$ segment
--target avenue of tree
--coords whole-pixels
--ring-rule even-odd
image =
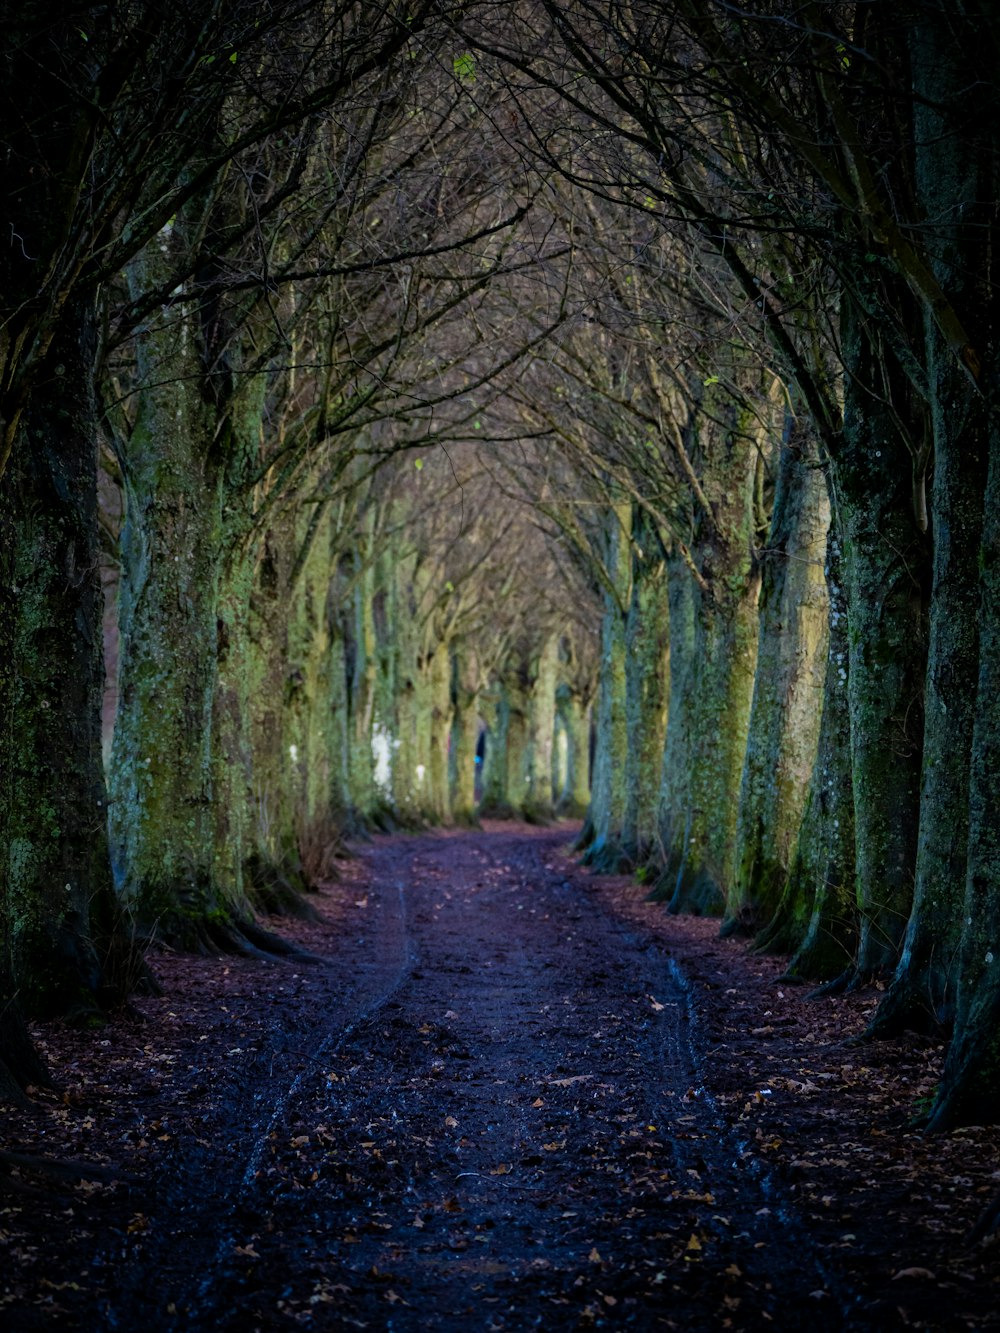
[[[950,1040],[930,1127],[995,1119],[1000,1087],[1000,413],[994,256],[1000,194],[1000,19],[987,0],[721,3],[695,0],[527,0],[522,3],[116,0],[107,5],[0,4],[5,202],[0,259],[0,1093],[44,1079],[24,1016],[92,1017],[150,985],[143,947],[281,952],[266,913],[305,910],[344,833],[500,816],[584,818],[579,848],[595,870],[632,871],[671,911],[708,913],[788,958],[788,976],[828,989],[883,984],[872,1039],[917,1027]]]

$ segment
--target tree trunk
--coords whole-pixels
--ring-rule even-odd
[[[634,867],[645,863],[654,851],[660,776],[664,752],[670,684],[669,665],[669,593],[666,562],[652,520],[640,509],[633,516],[632,593],[626,618],[625,637],[626,700],[625,709],[627,748],[625,767],[625,804],[622,827],[622,852]]]
[[[543,823],[552,819],[554,812],[553,785],[552,781],[558,663],[558,637],[550,634],[543,642],[533,665],[533,675],[528,702],[529,716],[529,767],[524,804],[525,815],[530,821]]]
[[[689,590],[691,609],[678,605],[678,633],[671,633],[671,664],[678,663],[682,680],[672,679],[666,761],[680,765],[669,776],[669,843],[666,848],[671,911],[720,912],[736,879],[736,818],[756,664],[758,572],[753,560],[754,486],[759,456],[770,444],[763,420],[721,388],[708,393],[696,417],[696,445],[702,468],[702,485],[710,512],[698,513],[694,557],[701,583]],[[671,596],[671,624],[674,620],[676,592]]]
[[[692,738],[690,732],[693,710],[692,692],[695,687],[695,667],[694,582],[680,555],[675,550],[667,560],[669,701],[663,758],[657,801],[657,844],[661,872],[652,897],[666,901],[681,900],[685,885],[687,830],[693,819],[688,800]]]
[[[121,893],[140,930],[184,946],[195,943],[204,917],[217,909],[213,880],[214,855],[212,745],[212,719],[217,677],[219,583],[221,576],[223,477],[208,460],[215,415],[202,396],[191,327],[153,326],[136,335],[137,367],[141,385],[135,422],[124,448],[125,523],[122,530],[119,599],[118,703],[111,759],[111,836]],[[165,270],[158,254],[134,265],[133,288],[142,291]]]
[[[125,447],[126,519],[122,548],[118,716],[112,754],[114,847],[125,898],[143,930],[183,948],[243,948],[245,934],[256,935],[244,886],[244,859],[252,845],[250,748],[247,727],[253,648],[248,635],[254,553],[249,482],[259,463],[264,377],[217,377],[211,370],[200,312],[185,321],[149,325],[137,335],[139,382],[137,420]],[[134,265],[130,276],[135,291],[144,292],[167,272],[166,258],[155,245]]]
[[[455,823],[472,826],[478,824],[476,793],[476,759],[480,728],[479,707],[479,663],[474,649],[464,645],[458,651],[455,668],[455,716],[453,734],[453,775],[452,818]]]
[[[428,812],[435,823],[446,825],[451,822],[450,748],[454,711],[452,695],[452,659],[448,643],[438,643],[428,664],[430,709],[430,750],[428,770]]]
[[[502,685],[502,716],[503,758],[501,766],[503,777],[502,793],[499,808],[494,812],[504,818],[522,818],[529,777],[530,749],[525,673],[520,667],[514,667],[505,674]]]
[[[728,908],[729,921],[751,930],[770,921],[778,907],[789,873],[817,752],[827,645],[828,600],[823,569],[829,516],[826,482],[819,465],[817,441],[810,427],[789,417],[780,457],[770,530],[762,560],[757,664],[740,793],[736,859],[737,877]]]
[[[855,815],[857,890],[862,929],[856,966],[858,982],[895,968],[911,907],[916,861],[923,712],[922,701],[926,652],[926,544],[913,514],[910,455],[900,441],[892,407],[886,405],[886,378],[892,372],[873,344],[854,302],[845,296],[842,308],[843,347],[847,369],[843,439],[834,462],[837,503],[842,522],[844,575],[850,644],[848,690]],[[906,416],[911,396],[905,385],[895,384],[895,411]],[[923,438],[918,407],[909,412],[913,438]]]
[[[577,689],[567,685],[559,693],[559,705],[567,740],[566,774],[556,813],[565,818],[584,819],[591,799],[590,772],[591,716],[589,704]]]
[[[352,668],[349,684],[350,718],[350,748],[349,752],[350,790],[354,821],[362,828],[370,826],[377,804],[374,781],[373,736],[378,663],[374,615],[375,573],[371,545],[371,516],[369,512],[364,543],[353,551],[354,570],[350,643]]]
[[[1000,894],[1000,821],[997,817],[997,775],[1000,770],[1000,619],[1000,396],[994,377],[989,400],[992,442],[989,482],[985,498],[983,536],[981,551],[979,661],[969,785],[969,834],[965,898],[963,912],[965,925],[960,958],[955,1024],[939,1092],[928,1123],[931,1130],[946,1130],[957,1124],[995,1123],[1000,1105]]]
[[[107,798],[101,751],[101,712],[104,686],[102,622],[103,606],[97,551],[97,415],[92,379],[97,345],[95,308],[81,297],[67,305],[49,351],[47,380],[22,417],[9,465],[0,482],[0,766],[3,786],[3,931],[20,1000],[26,1013],[47,1015],[91,1011],[121,997],[136,983],[138,973],[113,886],[107,834]]]
[[[979,582],[976,556],[980,542],[989,457],[988,400],[944,342],[931,312],[924,313],[933,441],[933,487],[931,501],[933,576],[930,605],[919,826],[913,906],[896,975],[870,1027],[871,1036],[892,1035],[906,1027],[945,1031],[954,1018],[962,929],[969,827],[968,790],[978,667]],[[935,275],[969,329],[980,335],[991,329],[991,219],[995,187],[993,158],[969,133],[969,126],[990,126],[996,109],[969,78],[967,52],[952,41],[951,19],[932,6],[908,30],[915,89],[915,177],[924,216],[936,219],[930,242]]]
[[[829,610],[829,634],[818,745],[794,855],[778,911],[755,943],[759,949],[792,954],[786,973],[790,978],[827,981],[845,976],[851,966],[857,941],[857,913],[855,889],[854,816],[847,681],[849,652],[845,595],[841,575],[839,530],[834,522],[827,544],[826,575]]]
[[[612,507],[608,520],[606,568],[615,592],[605,589],[601,636],[601,655],[595,726],[595,754],[592,777],[591,819],[593,824],[593,838],[584,855],[584,863],[599,871],[615,873],[623,867],[624,859],[621,843],[626,803],[625,779],[627,747],[626,712],[626,664],[625,609],[631,600],[631,505],[619,504]]]

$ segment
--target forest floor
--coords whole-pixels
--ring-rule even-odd
[[[5,1330],[286,1330],[759,1329],[1000,1329],[1000,1243],[966,1243],[969,1230],[1000,1189],[996,1131],[975,1128],[933,1140],[908,1127],[939,1077],[942,1048],[921,1038],[857,1045],[876,993],[817,1000],[781,980],[781,962],[718,938],[716,921],[671,918],[626,878],[589,876],[567,856],[568,830],[492,824],[484,831],[376,839],[318,896],[319,920],[278,924],[319,962],[201,959],[158,953],[151,961],[166,991],[94,1034],[48,1024],[34,1030],[59,1086],[26,1111],[3,1109],[0,1128],[0,1324]]]

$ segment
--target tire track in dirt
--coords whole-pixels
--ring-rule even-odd
[[[414,960],[412,941],[407,932],[402,883],[373,885],[365,935],[352,939],[352,965],[346,986],[342,967],[336,960],[322,965],[327,973],[327,998],[310,1029],[293,1034],[278,1024],[271,1032],[270,1046],[258,1051],[249,1068],[242,1066],[215,1110],[215,1132],[187,1145],[185,1155],[169,1175],[155,1184],[149,1201],[148,1239],[133,1248],[114,1297],[103,1310],[103,1325],[110,1329],[133,1330],[139,1317],[148,1328],[172,1327],[181,1311],[188,1326],[202,1323],[201,1308],[211,1306],[215,1274],[235,1245],[242,1215],[253,1208],[255,1181],[271,1135],[286,1116],[301,1087],[365,1019],[386,1003],[408,974]],[[289,1080],[288,1062],[301,1066]],[[104,1266],[115,1263],[114,1254],[102,1258]]]

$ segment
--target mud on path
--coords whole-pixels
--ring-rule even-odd
[[[48,1155],[96,1164],[96,1179],[10,1170],[0,1233],[9,1260],[0,1318],[10,1328],[267,1330],[278,1329],[495,1330],[541,1328],[995,1328],[997,1263],[989,1251],[965,1252],[960,1237],[990,1196],[993,1140],[983,1134],[953,1138],[931,1151],[903,1123],[939,1054],[921,1042],[857,1051],[844,1042],[864,1022],[863,1000],[812,1007],[779,982],[780,966],[715,937],[714,923],[670,920],[624,880],[592,880],[565,857],[566,831],[497,826],[488,832],[379,839],[325,896],[321,922],[287,927],[324,960],[316,965],[169,960],[174,982],[165,998],[142,1002],[146,1021],[109,1028],[100,1063],[89,1069],[83,1040],[61,1030],[41,1034],[71,1095],[9,1123],[12,1148],[47,1146]]]

